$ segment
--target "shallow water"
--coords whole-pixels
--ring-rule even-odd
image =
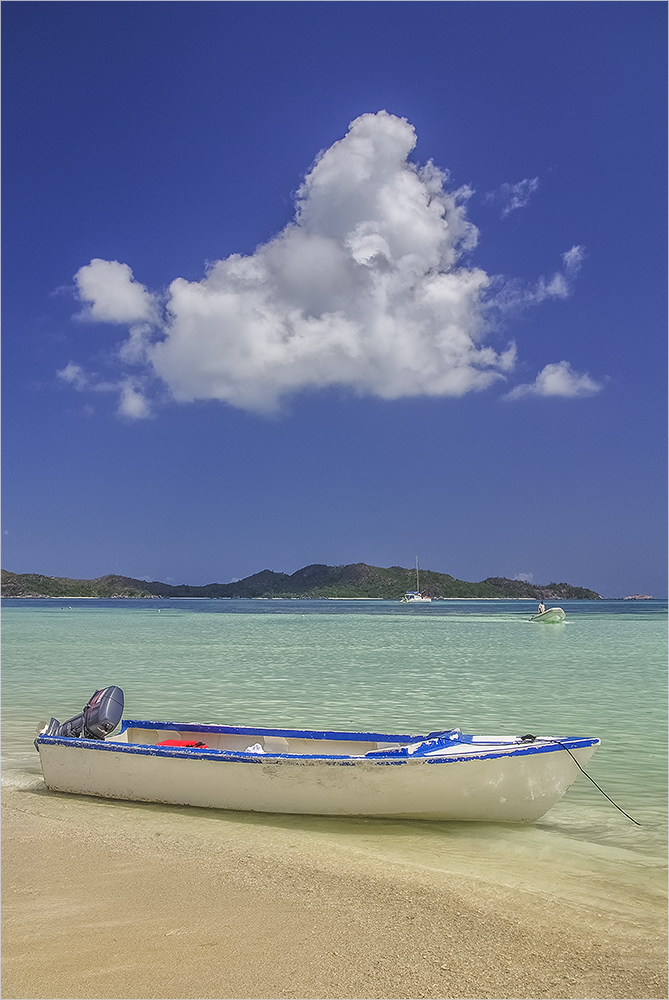
[[[534,601],[446,601],[414,608],[384,601],[60,600],[6,600],[3,607],[3,783],[39,787],[39,761],[32,743],[38,723],[54,715],[62,721],[80,711],[94,689],[116,683],[124,689],[127,717],[274,727],[351,729],[421,733],[456,726],[467,732],[495,734],[596,735],[604,742],[587,767],[590,774],[641,826],[633,825],[582,775],[562,801],[532,827],[261,816],[238,814],[238,822],[292,827],[314,836],[346,842],[350,849],[426,867],[447,868],[511,885],[539,888],[615,908],[641,909],[665,889],[661,869],[666,852],[667,725],[666,712],[667,602],[563,602],[568,621],[562,625],[530,624]]]

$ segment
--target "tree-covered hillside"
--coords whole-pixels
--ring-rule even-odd
[[[408,590],[415,589],[415,570],[401,567],[380,568],[360,563],[343,566],[309,565],[290,575],[265,569],[235,583],[198,586],[183,585],[174,586],[156,581],[148,582],[117,575],[108,575],[90,581],[2,571],[2,596],[7,597],[88,597],[111,598],[187,597],[232,598],[376,598],[397,600]],[[537,585],[501,577],[492,577],[473,583],[459,580],[447,574],[425,570],[420,573],[421,591],[433,598],[523,598],[537,600],[599,599],[600,595],[591,590],[564,583]]]

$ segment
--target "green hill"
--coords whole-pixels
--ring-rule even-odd
[[[234,583],[199,586],[182,585],[174,586],[156,581],[148,582],[117,575],[109,575],[91,580],[83,580],[28,574],[16,574],[2,569],[2,596],[7,597],[86,597],[109,598],[190,597],[229,598],[375,598],[398,600],[406,591],[415,588],[415,570],[401,567],[380,568],[359,563],[343,566],[311,565],[298,570],[291,575],[264,570]],[[429,570],[421,570],[421,589],[425,595],[437,598],[522,598],[537,600],[599,599],[600,595],[591,590],[564,583],[537,585],[501,577],[490,577],[480,582],[471,583]]]

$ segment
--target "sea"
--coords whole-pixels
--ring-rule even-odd
[[[357,856],[470,876],[515,889],[544,892],[633,920],[660,920],[666,905],[667,809],[667,602],[658,600],[564,601],[564,624],[531,624],[537,603],[521,600],[449,600],[414,606],[383,600],[9,599],[3,600],[2,719],[2,784],[47,796],[33,742],[40,725],[53,716],[62,721],[79,713],[94,690],[114,683],[124,689],[127,718],[233,725],[422,734],[451,727],[482,735],[598,736],[603,742],[582,774],[561,801],[534,825],[517,825],[235,814],[236,823],[279,825],[305,834],[326,853],[332,843],[347,845]],[[174,820],[180,807],[146,807],[164,809],[166,824]],[[104,804],[113,823],[114,802]],[[86,798],[79,797],[77,809],[86,811]]]

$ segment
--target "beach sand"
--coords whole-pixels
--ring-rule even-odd
[[[7,787],[2,801],[2,996],[6,998],[338,998],[667,998],[666,936],[656,917],[630,920],[552,895],[496,885],[485,880],[394,861],[327,842],[325,835],[269,819],[250,822],[242,815],[124,803]]]

